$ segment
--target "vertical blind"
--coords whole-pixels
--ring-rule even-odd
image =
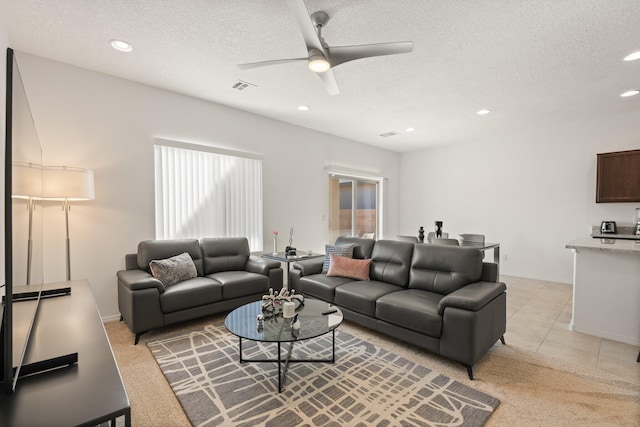
[[[261,251],[263,246],[262,205],[262,161],[257,159],[156,144],[154,148],[155,153],[156,239],[217,237],[247,237],[251,251]]]

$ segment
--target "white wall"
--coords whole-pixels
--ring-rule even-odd
[[[561,126],[505,135],[492,139],[435,148],[401,155],[401,233],[413,234],[421,225],[432,232],[436,220],[444,220],[444,230],[456,236],[461,233],[485,233],[487,241],[501,242],[501,255],[509,258],[501,261],[501,274],[572,283],[572,252],[564,246],[572,239],[589,236],[592,225],[599,225],[603,219],[631,225],[638,203],[595,204],[596,153],[640,148],[640,110],[634,113],[594,119],[588,122],[570,123]]]
[[[73,203],[70,216],[72,278],[88,278],[103,317],[118,316],[116,272],[124,267],[124,254],[135,252],[139,241],[154,238],[153,142],[155,137],[206,144],[264,155],[264,207],[265,249],[272,247],[271,232],[275,228],[282,233],[281,243],[286,243],[290,226],[294,228],[294,246],[303,249],[323,250],[327,233],[328,194],[326,164],[335,164],[376,172],[388,178],[385,224],[387,235],[397,234],[398,217],[400,156],[394,153],[219,105],[18,52],[17,58],[42,147],[44,164],[82,167],[94,170],[96,201]],[[65,280],[64,217],[59,205],[49,205],[44,211],[45,247],[45,281]]]

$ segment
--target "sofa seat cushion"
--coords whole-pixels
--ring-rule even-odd
[[[196,277],[173,285],[166,288],[164,292],[160,295],[160,305],[163,313],[169,313],[217,302],[222,301],[222,285],[218,282],[208,278],[200,277]]]
[[[424,334],[433,337],[440,337],[442,330],[442,318],[438,312],[438,305],[440,301],[444,296],[440,294],[416,289],[410,289],[388,294],[381,297],[377,300],[375,316],[380,320]]]
[[[335,298],[335,289],[339,286],[352,281],[354,279],[336,276],[327,276],[324,274],[312,274],[314,275],[305,276],[300,279],[296,289],[296,293],[300,293],[333,303]]]
[[[264,295],[268,294],[269,286],[268,276],[244,271],[224,271],[211,274],[205,277],[210,278],[218,282],[222,285],[222,299],[227,300],[256,294],[260,294]]]
[[[402,290],[404,288],[384,282],[374,281],[354,281],[344,284],[336,288],[335,293],[335,297],[334,304],[371,317],[375,317],[376,301],[377,299],[387,294]]]

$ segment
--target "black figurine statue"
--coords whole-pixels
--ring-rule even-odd
[[[420,226],[418,233],[418,238],[420,243],[424,243],[424,230],[423,226]]]
[[[442,230],[443,222],[441,221],[435,221],[435,228],[436,238],[438,238],[438,239],[442,237]]]

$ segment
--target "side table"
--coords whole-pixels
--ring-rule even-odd
[[[290,267],[290,263],[310,259],[317,258],[326,256],[323,254],[312,254],[288,255],[284,252],[279,252],[277,253],[264,253],[261,255],[262,257],[278,261],[286,264],[286,283],[282,285],[288,290],[288,284]]]

